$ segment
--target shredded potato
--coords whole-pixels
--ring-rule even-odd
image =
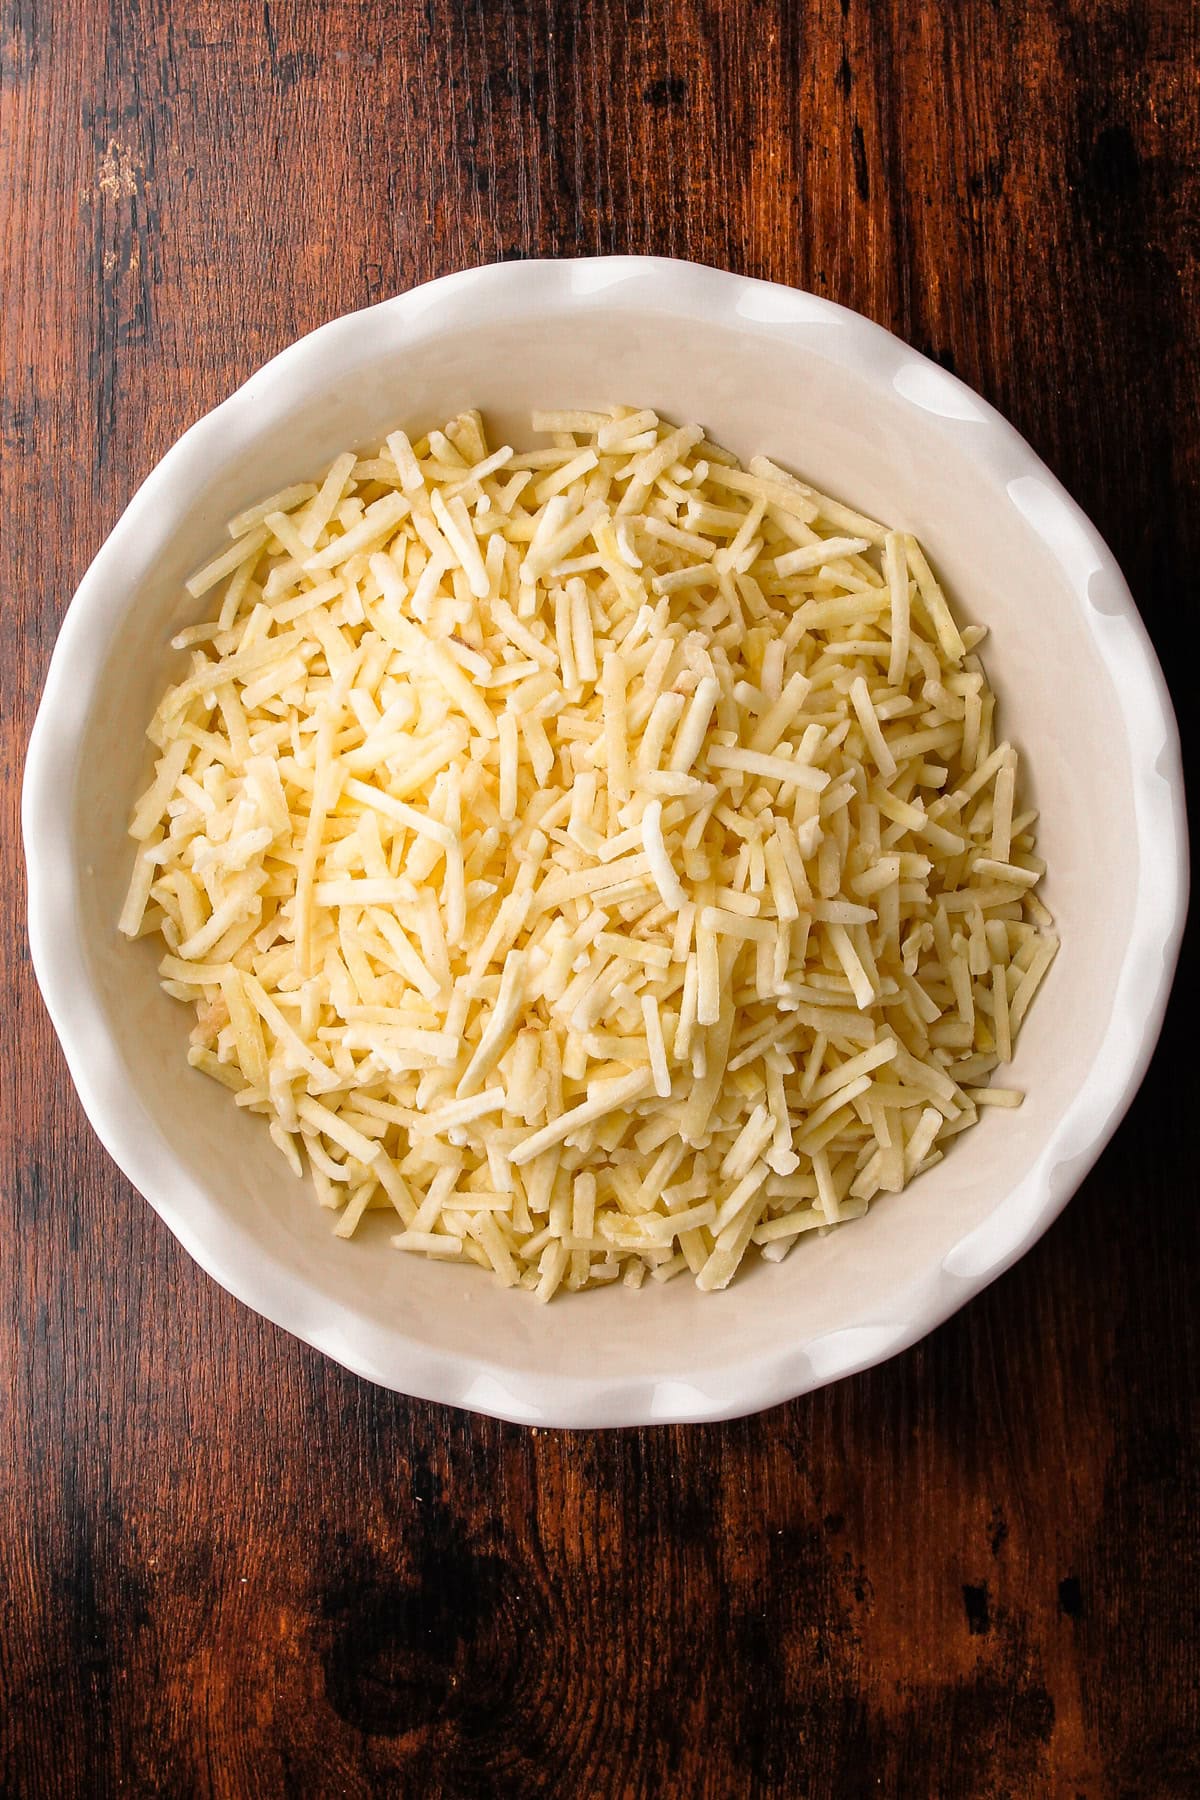
[[[120,930],[163,940],[162,985],[196,1008],[188,1060],[269,1121],[272,1139],[349,1238],[372,1211],[399,1217],[398,1249],[478,1264],[545,1301],[560,1289],[691,1273],[701,1291],[726,1287],[752,1243],[776,1262],[806,1233],[848,1221],[934,1164],[984,1105],[1016,1106],[1019,1091],[989,1086],[1058,947],[1039,898],[1033,812],[1019,808],[1016,751],[997,737],[993,696],[975,652],[984,631],[958,625],[917,541],[851,511],[759,456],[745,470],[694,426],[671,427],[646,408],[536,415],[546,450],[490,449],[479,414],[466,413],[414,443],[400,430],[370,456],[340,455],[321,481],[292,486],[230,522],[231,543],[188,583],[214,615],[174,640],[191,661],[149,726],[158,766],[130,826],[138,846]]]

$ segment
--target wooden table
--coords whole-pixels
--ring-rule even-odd
[[[561,1796],[1195,1796],[1199,1791],[1195,1047],[1177,1007],[1142,1098],[1067,1214],[1031,1255],[930,1340],[887,1366],[760,1417],[720,1426],[571,1436],[512,1428],[374,1390],[240,1308],[196,1269],[90,1137],[37,998],[25,946],[16,822],[22,749],[58,621],[82,570],[141,478],[183,428],[300,332],[437,273],[500,257],[621,251],[676,253],[813,289],[867,313],[961,374],[1014,420],[1109,536],[1170,670],[1194,669],[1200,432],[1198,13],[1183,0],[824,1],[488,0],[273,0],[12,0],[0,10],[0,517],[6,1014],[3,1035],[0,1464],[0,1792],[16,1795]]]

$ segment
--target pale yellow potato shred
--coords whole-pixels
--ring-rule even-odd
[[[934,1164],[985,1105],[1015,1106],[1019,1091],[989,1086],[1056,951],[1013,747],[1000,738],[975,626],[959,626],[917,541],[850,510],[758,456],[744,469],[693,425],[672,426],[645,408],[534,415],[545,449],[491,448],[477,412],[413,442],[400,430],[369,455],[341,454],[321,479],[292,485],[231,521],[231,541],[188,585],[212,615],[174,640],[190,661],[150,724],[157,768],[130,827],[138,845],[121,930],[163,940],[162,986],[196,1008],[188,1060],[268,1120],[272,1139],[349,1237],[382,1212],[399,1249],[481,1266],[535,1294],[690,1273],[703,1291],[726,1287],[751,1245],[776,1262],[806,1233],[851,1220]]]

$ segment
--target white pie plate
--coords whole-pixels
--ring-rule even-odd
[[[1099,535],[1020,436],[969,388],[872,323],[819,297],[681,262],[624,257],[495,265],[450,276],[324,326],[280,354],[176,443],[137,492],[80,584],[61,628],[27,757],[23,801],[33,964],[84,1108],[108,1152],[199,1263],[239,1299],[365,1377],[410,1394],[537,1425],[589,1427],[722,1418],[759,1409],[880,1361],[918,1340],[1015,1261],[1045,1231],[1099,1155],[1141,1082],[1160,1028],[1187,904],[1185,827],[1178,737],[1162,675],[1121,573]],[[169,637],[198,614],[181,582],[222,540],[224,519],[257,497],[318,471],[342,448],[374,444],[397,423],[424,429],[468,405],[480,406],[498,434],[525,433],[530,408],[614,403],[649,404],[676,421],[695,418],[744,459],[761,450],[867,513],[917,532],[965,617],[990,626],[984,657],[1002,706],[1002,731],[1021,746],[1041,814],[1039,845],[1064,945],[1023,1032],[1011,1079],[1028,1093],[1019,1112],[990,1110],[933,1171],[850,1226],[801,1243],[781,1266],[756,1263],[723,1294],[704,1296],[686,1279],[563,1297],[546,1309],[482,1274],[391,1252],[382,1225],[344,1244],[254,1120],[184,1062],[188,1015],[157,989],[153,944],[126,945],[114,928],[130,865],[127,812],[149,766],[142,728],[174,668]]]

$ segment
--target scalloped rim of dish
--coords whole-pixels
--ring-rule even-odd
[[[328,323],[287,347],[179,438],[138,489],[81,581],[60,628],[26,757],[21,820],[28,871],[28,930],[35,974],[85,1112],[106,1150],[203,1269],[238,1299],[365,1378],[402,1392],[523,1423],[575,1428],[722,1419],[757,1411],[882,1361],[922,1338],[1019,1258],[1057,1216],[1112,1136],[1146,1072],[1164,1017],[1187,906],[1186,818],[1178,733],[1165,680],[1118,564],[1094,527],[1013,426],[969,387],[867,318],[816,295],[674,259],[622,256],[493,264],[449,275]],[[440,1353],[396,1330],[390,1357],[356,1339],[342,1306],[313,1283],[279,1265],[246,1256],[237,1224],[182,1168],[119,1077],[107,1026],[90,981],[76,915],[75,851],[67,808],[105,648],[121,608],[121,558],[149,512],[186,509],[195,471],[254,431],[254,416],[270,393],[314,359],[337,355],[340,337],[386,321],[391,342],[415,336],[431,308],[460,328],[498,299],[524,299],[532,310],[564,310],[620,288],[623,299],[785,338],[816,327],[823,357],[887,383],[914,408],[948,421],[959,452],[1005,475],[1007,492],[1025,527],[1041,534],[1074,589],[1118,696],[1130,752],[1139,864],[1134,923],[1104,1043],[1029,1174],[990,1218],[959,1242],[920,1286],[920,1301],[904,1317],[835,1330],[706,1373],[695,1382],[532,1376],[480,1358]]]

